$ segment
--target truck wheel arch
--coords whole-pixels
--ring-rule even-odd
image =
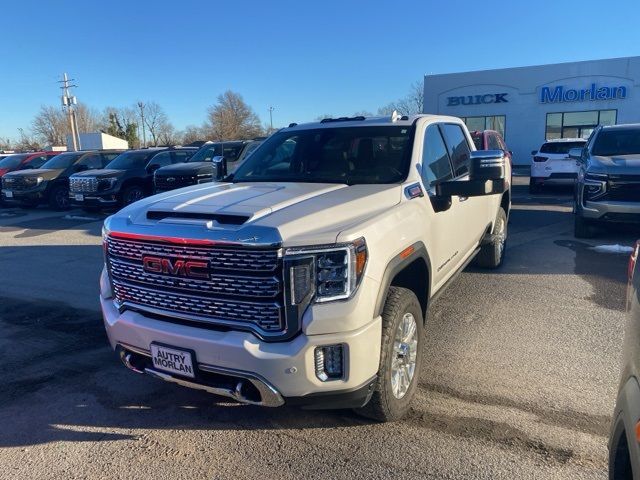
[[[426,323],[427,311],[431,288],[431,262],[426,248],[422,242],[417,242],[407,248],[402,252],[412,252],[403,257],[401,254],[396,255],[389,263],[384,272],[377,298],[374,312],[376,316],[381,315],[384,308],[385,301],[390,287],[393,286],[404,287],[414,292],[420,303],[423,311],[423,318]]]
[[[507,220],[509,217],[511,202],[511,193],[510,189],[506,191],[503,193],[501,201],[501,206],[505,212],[507,216]]]

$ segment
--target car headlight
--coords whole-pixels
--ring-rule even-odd
[[[42,177],[26,177],[24,180],[27,185],[33,186],[40,185],[44,180],[44,178]]]
[[[105,177],[107,178],[103,178],[99,179],[98,184],[98,191],[103,191],[112,189],[115,185],[117,183],[118,179],[117,177]]]
[[[310,247],[285,249],[285,264],[290,292],[290,300],[293,305],[299,305],[313,301],[320,303],[350,298],[356,290],[363,276],[367,261],[367,251],[365,239],[361,238],[355,241],[328,247]]]
[[[590,173],[586,172],[584,176],[584,196],[586,200],[595,200],[602,197],[607,193],[607,189],[608,175],[604,174]]]

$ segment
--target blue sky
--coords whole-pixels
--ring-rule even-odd
[[[440,73],[636,55],[640,55],[639,0],[594,1],[590,0],[486,1],[431,0],[398,2],[372,0],[260,1],[132,1],[86,2],[21,0],[3,3],[0,25],[0,137],[17,137],[17,127],[28,127],[40,105],[59,105],[58,78],[66,70],[80,86],[74,91],[79,100],[100,110],[108,105],[127,106],[140,99],[159,102],[177,129],[204,122],[207,107],[215,103],[216,96],[229,88],[240,93],[266,123],[270,104],[274,106],[274,126],[310,120],[322,114],[348,114],[364,110],[372,111],[407,93],[410,83],[422,80],[424,73]]]

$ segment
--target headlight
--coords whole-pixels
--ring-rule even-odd
[[[587,200],[595,200],[602,197],[607,193],[607,189],[608,175],[604,174],[586,173],[584,176],[584,198]]]
[[[98,191],[101,191],[108,190],[114,187],[118,180],[118,178],[116,177],[106,177],[108,178],[103,178],[99,179],[98,184]]]
[[[44,178],[42,177],[26,177],[24,180],[26,184],[33,186],[41,184],[44,180]]]
[[[367,263],[367,250],[364,237],[353,242],[326,247],[293,248],[285,250],[285,265],[287,269],[291,301],[292,305],[298,305],[312,301],[319,302],[326,302],[350,298],[356,290],[362,278]]]

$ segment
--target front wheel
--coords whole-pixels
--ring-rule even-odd
[[[477,266],[484,268],[498,268],[502,263],[505,255],[507,236],[507,218],[506,213],[502,207],[500,207],[497,214],[489,240],[482,246],[474,261]]]
[[[121,196],[121,206],[126,206],[144,198],[144,191],[142,187],[134,185],[124,189]]]
[[[408,411],[418,383],[422,360],[421,353],[423,330],[423,319],[422,308],[415,294],[409,289],[390,286],[382,315],[382,340],[379,369],[375,384],[375,389],[369,402],[363,407],[356,410],[357,414],[382,422],[395,421],[404,417]]]
[[[49,198],[49,203],[51,207],[56,210],[64,210],[70,207],[69,191],[67,187],[62,185],[58,185],[53,188],[50,193]]]
[[[539,182],[537,178],[533,177],[530,178],[529,186],[529,190],[530,194],[533,194],[540,193],[542,189],[542,185],[541,182]]]

